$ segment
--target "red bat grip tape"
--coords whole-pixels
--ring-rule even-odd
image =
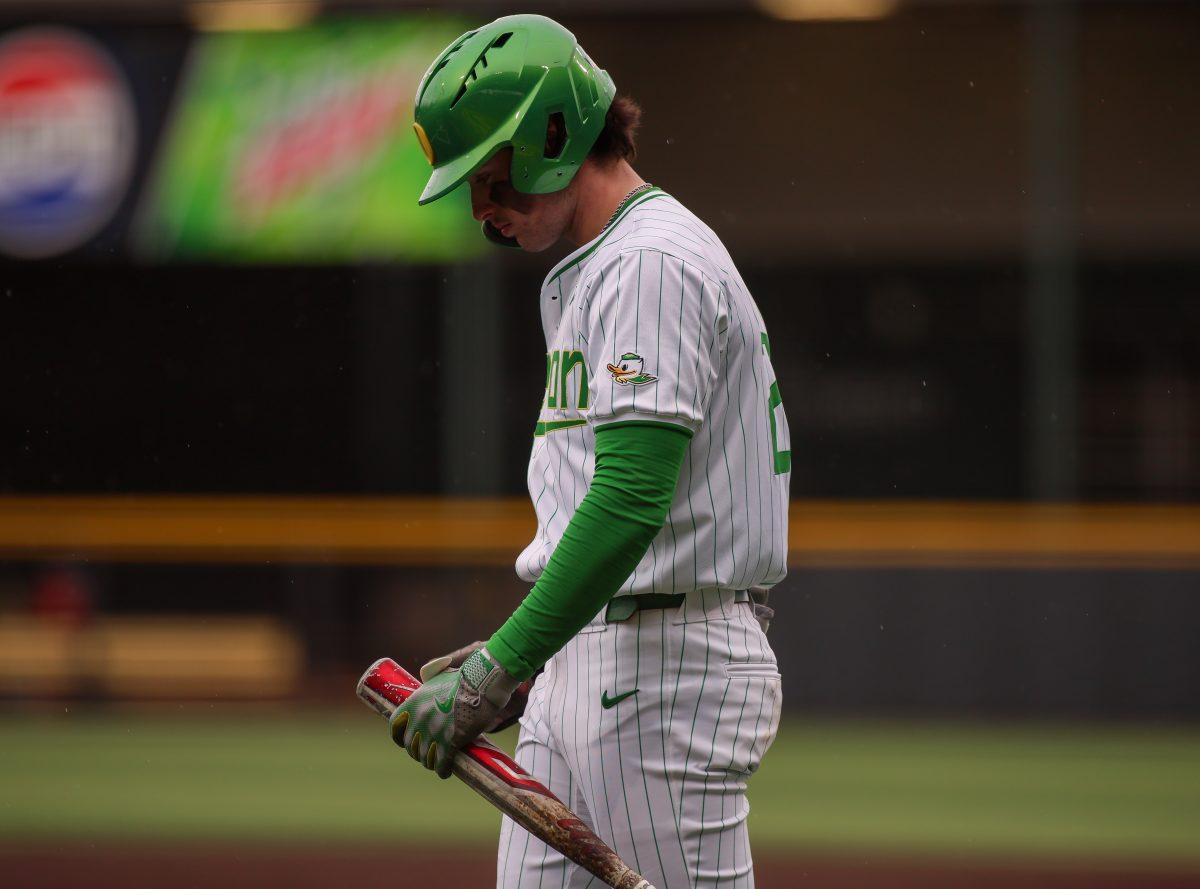
[[[358,684],[357,692],[360,699],[384,716],[390,718],[395,709],[420,687],[421,683],[398,664],[389,658],[383,658],[373,664],[364,674]],[[461,752],[509,785],[531,791],[552,798],[556,798],[547,788],[527,773],[505,753],[490,742],[482,739],[473,742]]]

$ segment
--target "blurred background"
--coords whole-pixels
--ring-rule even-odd
[[[481,238],[462,193],[420,210],[414,201],[428,169],[409,127],[416,82],[441,47],[466,27],[516,11],[559,17],[645,111],[638,171],[699,213],[727,243],[766,318],[793,442],[790,576],[772,594],[787,718],[749,796],[760,887],[1200,886],[1200,123],[1200,4],[1184,2],[988,2],[977,0],[579,0],[524,5],[276,0],[0,0],[0,878],[6,886],[390,886],[432,875],[446,886],[491,886],[497,816],[465,790],[416,769],[352,693],[358,674],[384,654],[411,666],[492,631],[526,592],[511,564],[534,530],[523,478],[545,370],[537,286],[557,257],[493,250]]]

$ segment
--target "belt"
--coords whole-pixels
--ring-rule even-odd
[[[635,613],[645,610],[677,608],[683,604],[687,593],[676,594],[649,594],[621,596],[611,599],[605,610],[605,623],[621,622],[628,619]],[[749,603],[751,599],[748,590],[735,590],[733,603]]]

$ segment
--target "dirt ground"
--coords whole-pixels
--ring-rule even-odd
[[[379,846],[329,847],[266,845],[72,845],[0,844],[0,884],[9,889],[138,889],[142,887],[169,887],[173,889],[334,889],[404,889],[428,887],[443,889],[484,889],[494,884],[494,860],[475,848],[464,854],[448,848],[419,850]],[[1200,869],[1191,872],[1113,867],[1098,869],[1080,865],[1028,865],[970,862],[796,855],[792,858],[762,857],[755,871],[758,889],[1000,889],[1192,889],[1200,885]]]

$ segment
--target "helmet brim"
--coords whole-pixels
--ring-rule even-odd
[[[500,150],[510,144],[511,133],[506,133],[498,138],[485,142],[457,158],[433,169],[424,189],[418,200],[418,205],[425,205],[443,197],[458,187],[474,172],[488,161]]]

